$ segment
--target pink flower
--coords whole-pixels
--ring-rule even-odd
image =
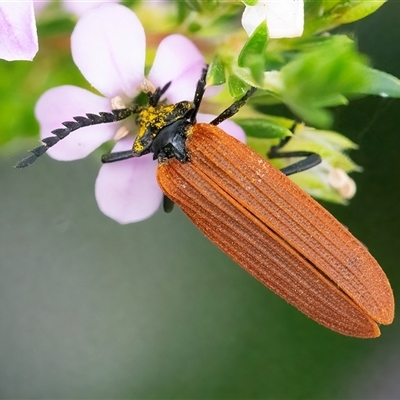
[[[145,58],[145,35],[142,25],[134,13],[126,7],[116,4],[107,4],[87,13],[78,21],[71,38],[71,44],[73,59],[84,76],[103,96],[72,86],[62,86],[48,90],[38,101],[35,112],[40,124],[41,138],[48,137],[51,131],[61,127],[62,122],[71,120],[73,116],[83,116],[87,113],[109,112],[112,108],[111,102],[117,100],[127,105],[138,95],[146,81],[144,76]],[[162,199],[162,193],[156,182],[157,161],[150,154],[141,157],[104,165],[100,168],[95,187],[95,195],[100,209],[103,213],[122,224],[140,221],[152,215],[158,208]],[[201,54],[191,41],[180,35],[172,35],[165,38],[159,45],[153,65],[148,75],[148,79],[155,87],[162,87],[169,82],[173,82],[165,94],[169,102],[173,103],[184,100],[193,100],[196,85],[205,63]],[[134,128],[133,117],[121,122],[86,127],[72,133],[49,150],[49,155],[58,160],[73,160],[85,157],[105,142],[115,138],[117,131],[121,133],[121,127]],[[223,128],[244,141],[244,134],[240,127],[229,120],[222,124]],[[130,150],[134,137],[125,137],[116,143],[113,151]],[[211,121],[213,116],[198,115],[199,122]]]
[[[38,40],[33,5],[32,1],[18,2],[0,2],[0,58],[10,61],[17,60],[27,60],[31,61],[34,57],[38,50]]]
[[[45,6],[49,3],[49,0],[28,0],[24,1],[12,1],[0,2],[0,58],[8,61],[21,60],[25,60],[32,61],[38,50],[38,39],[36,26],[35,13],[40,13]],[[89,0],[85,1],[77,1],[73,2],[67,1],[63,1],[63,7],[68,11],[77,15],[83,15],[86,11],[105,3],[115,3],[119,0],[103,0],[103,1]]]

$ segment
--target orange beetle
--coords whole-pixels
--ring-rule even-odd
[[[372,338],[380,335],[378,324],[390,324],[394,317],[394,302],[392,290],[384,272],[366,248],[342,225],[320,205],[285,176],[319,163],[319,157],[310,156],[311,162],[298,164],[280,171],[249,148],[217,127],[219,123],[235,114],[253,92],[253,88],[209,124],[196,123],[196,115],[205,90],[207,69],[204,69],[196,90],[193,102],[184,101],[173,105],[159,104],[160,98],[170,85],[149,94],[149,105],[132,107],[110,113],[89,114],[85,117],[74,117],[75,121],[64,123],[65,128],[56,129],[51,137],[44,139],[42,145],[32,150],[32,154],[17,164],[17,168],[26,167],[72,131],[85,126],[117,121],[134,114],[138,115],[138,133],[131,151],[104,154],[102,162],[113,162],[152,153],[158,161],[157,180],[164,194],[181,208],[199,229],[213,242],[243,268],[270,289],[315,321],[341,334],[363,338]]]

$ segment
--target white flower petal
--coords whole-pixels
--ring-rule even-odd
[[[137,93],[144,76],[145,50],[145,36],[143,26],[135,14],[127,8],[118,4],[105,4],[85,14],[78,22],[71,36],[71,45],[73,58],[77,66],[88,81],[103,94],[109,98],[124,94],[130,98],[134,97]]]
[[[304,4],[303,0],[283,0],[277,1],[265,0],[261,0],[254,6],[246,6],[245,10],[242,17],[242,24],[248,35],[250,36],[262,21],[266,20],[268,28],[269,38],[297,37],[302,35],[304,26]]]

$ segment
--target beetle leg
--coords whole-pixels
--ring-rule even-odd
[[[131,150],[126,150],[128,151],[113,152],[107,153],[103,155],[102,155],[101,159],[102,163],[110,163],[124,160],[128,159],[139,156]]]
[[[316,153],[308,151],[280,151],[291,139],[294,136],[286,136],[280,140],[279,144],[271,147],[271,148],[267,154],[268,159],[278,158],[301,157],[306,157],[306,158],[286,167],[282,168],[281,171],[283,173],[287,176],[308,170],[321,163],[322,160],[320,155]],[[294,133],[294,129],[298,123],[295,122],[290,130]]]
[[[209,123],[212,125],[218,125],[225,120],[228,119],[237,113],[241,107],[243,107],[246,103],[249,97],[254,94],[254,92],[258,89],[254,87],[253,87],[247,91],[243,97],[236,101],[213,120]]]
[[[170,198],[165,195],[163,197],[163,208],[164,212],[168,213],[172,212],[173,209],[175,204]]]

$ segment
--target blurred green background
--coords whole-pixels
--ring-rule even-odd
[[[150,220],[122,227],[99,212],[92,190],[100,162],[96,156],[78,162],[60,163],[45,157],[26,170],[18,171],[11,167],[33,143],[18,142],[1,151],[0,231],[0,398],[60,398],[225,399],[400,399],[400,321],[382,329],[382,337],[372,340],[352,339],[332,332],[310,320],[270,292],[231,261],[203,236],[178,209],[169,215],[159,212]],[[348,207],[324,205],[363,242],[380,262],[397,293],[400,285],[400,274],[398,270],[400,227],[400,156],[400,101],[372,97],[352,102],[350,106],[335,110],[337,130],[347,135],[362,147],[352,156],[366,171],[355,176],[359,191]],[[399,77],[400,73],[400,2],[392,1],[368,18],[344,29],[356,35],[360,49],[370,57],[374,66]],[[37,98],[55,77],[41,75],[35,64],[3,63],[3,68],[20,69],[21,85],[1,76],[3,96],[21,105],[20,115],[3,108],[1,112],[5,125],[24,117],[33,134],[38,132],[30,110],[26,116],[23,99]],[[27,72],[31,80],[24,81]]]

